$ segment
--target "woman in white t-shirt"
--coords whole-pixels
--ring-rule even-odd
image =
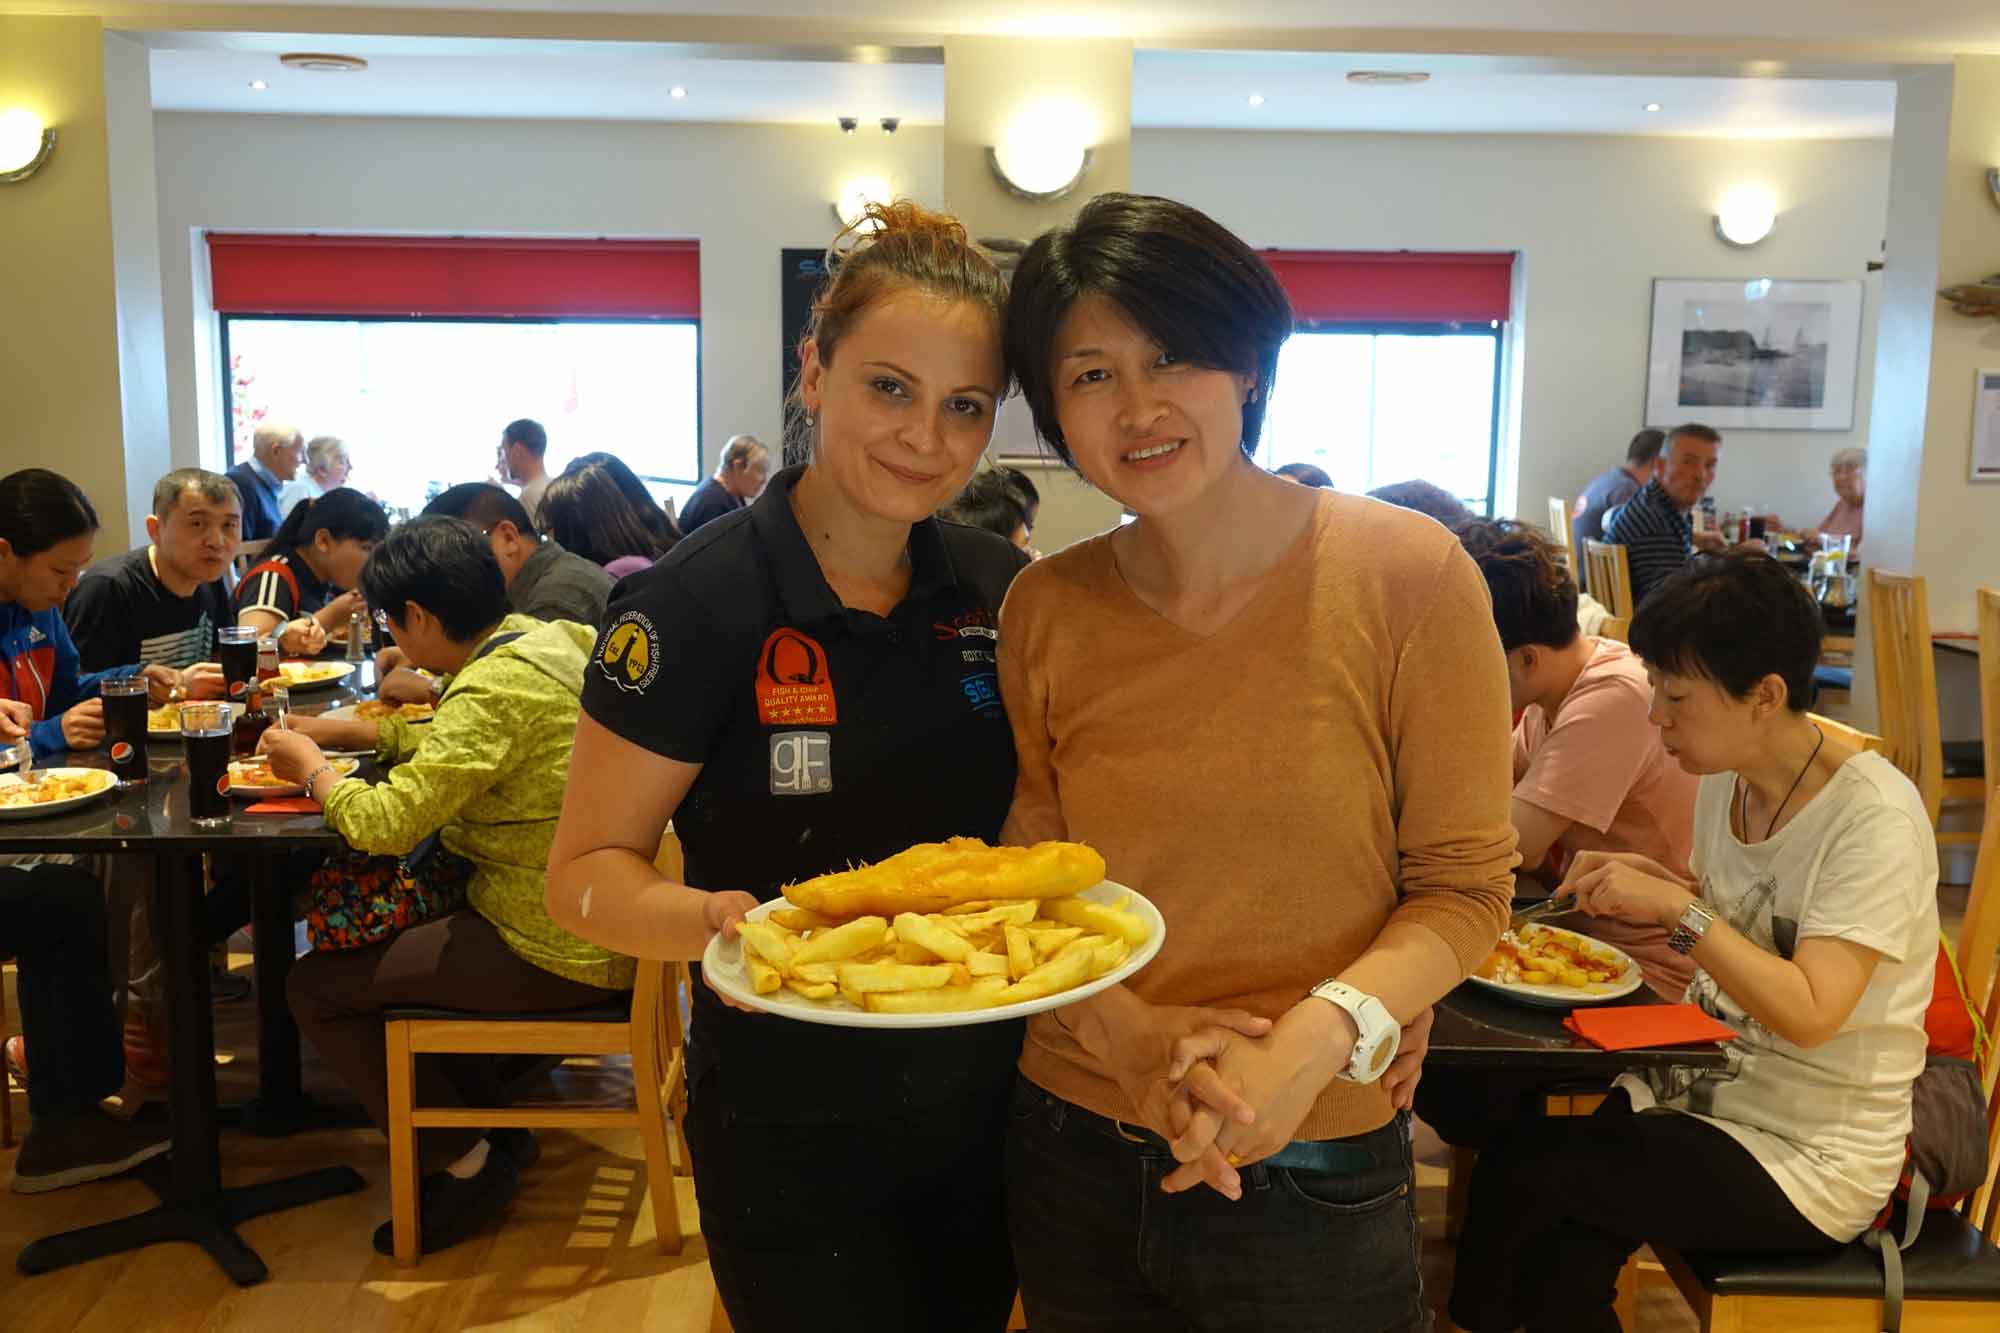
[[[1595,1118],[1531,1123],[1479,1159],[1451,1300],[1451,1317],[1465,1330],[1617,1330],[1612,1308],[1619,1269],[1641,1243],[1742,1254],[1832,1251],[1861,1233],[1890,1197],[1903,1164],[1913,1083],[1923,1066],[1938,933],[1935,843],[1917,789],[1886,760],[1819,731],[1806,710],[1822,631],[1818,609],[1801,584],[1767,556],[1704,558],[1642,603],[1630,635],[1655,684],[1653,715],[1669,753],[1700,776],[1690,885],[1643,856],[1581,853],[1565,881],[1586,913],[1669,927],[1698,966],[1687,997],[1737,1032],[1723,1070],[1666,1069],[1626,1075]]]

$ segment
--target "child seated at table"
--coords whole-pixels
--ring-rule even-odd
[[[1655,684],[1654,714],[1669,754],[1700,777],[1690,879],[1636,853],[1581,852],[1564,882],[1588,915],[1666,928],[1698,967],[1687,998],[1737,1032],[1722,1070],[1663,1069],[1627,1075],[1593,1118],[1520,1122],[1477,1162],[1449,1314],[1469,1333],[1518,1329],[1617,1330],[1612,1308],[1619,1269],[1641,1243],[1761,1255],[1832,1251],[1859,1235],[1891,1196],[1904,1161],[1913,1085],[1925,1062],[1924,1013],[1932,995],[1938,933],[1935,844],[1917,789],[1885,759],[1817,729],[1806,710],[1822,630],[1818,610],[1801,584],[1765,555],[1701,558],[1641,604],[1630,638]]]
[[[305,786],[356,854],[330,863],[359,884],[419,881],[439,896],[462,886],[470,910],[449,911],[376,940],[320,936],[290,974],[289,1001],[305,1036],[359,1097],[377,1125],[387,1126],[384,1008],[421,1004],[468,1012],[560,1011],[599,1003],[633,985],[635,963],[559,928],[546,914],[543,877],[565,786],[584,669],[596,635],[581,625],[510,615],[501,567],[478,529],[456,518],[428,517],[401,526],[373,552],[359,579],[369,605],[382,611],[411,663],[451,677],[432,720],[337,721],[294,717],[292,730],[267,730],[261,742],[277,775]],[[418,1133],[423,1251],[432,1254],[474,1234],[500,1215],[538,1151],[526,1130],[430,1129]],[[506,1067],[494,1056],[418,1061],[416,1101],[427,1106],[492,1105],[504,1095]],[[379,783],[339,778],[320,750],[321,743],[373,749],[390,773]],[[378,1252],[391,1253],[391,1227],[385,1221],[373,1237]],[[434,834],[438,838],[418,869],[406,865]]]

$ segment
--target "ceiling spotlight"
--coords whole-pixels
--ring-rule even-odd
[[[856,131],[858,123],[857,118],[850,116],[842,116],[837,119],[837,123],[841,131],[845,134],[852,135]]]
[[[368,67],[368,62],[363,58],[341,54],[302,52],[281,54],[278,63],[288,68],[317,73],[345,73],[364,72]]]
[[[1253,93],[1248,96],[1247,101],[1248,105],[1254,108],[1259,107],[1265,104],[1265,97],[1260,93]]]
[[[894,135],[900,126],[900,117],[886,116],[880,119],[880,127],[884,133]]]
[[[683,86],[676,85],[670,88],[669,93],[670,97],[676,100],[684,100],[688,95],[688,90]]]
[[[249,89],[260,92],[267,90],[269,85],[265,80],[260,79],[256,79],[249,82]]]
[[[1346,81],[1354,84],[1376,86],[1402,86],[1420,84],[1430,81],[1430,73],[1423,71],[1367,70],[1352,70],[1345,75]]]
[[[1662,104],[1655,102],[1650,102],[1644,105],[1643,110],[1649,113],[1657,113],[1663,110]]]

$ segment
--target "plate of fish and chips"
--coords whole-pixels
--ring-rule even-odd
[[[1525,924],[1505,932],[1494,949],[1469,978],[1471,982],[1498,995],[1534,1007],[1566,1009],[1611,1002],[1632,994],[1644,983],[1641,969],[1631,957],[1615,947],[1562,928],[1541,924]]]
[[[748,913],[735,939],[712,938],[702,961],[704,978],[740,1005],[807,1022],[870,1028],[931,1028],[1008,1020],[1074,1003],[1122,981],[1153,960],[1165,939],[1165,923],[1156,907],[1140,894],[1105,879],[1102,856],[1082,844],[1047,842],[1031,848],[990,847],[975,839],[956,838],[944,843],[920,844],[881,862],[787,886],[785,896]]]
[[[69,768],[35,769],[27,782],[14,772],[0,774],[0,820],[19,820],[51,816],[73,810],[117,786],[116,777],[106,769]]]

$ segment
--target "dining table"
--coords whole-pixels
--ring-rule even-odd
[[[83,805],[47,817],[0,822],[0,852],[30,855],[130,855],[153,860],[152,915],[160,946],[161,998],[167,1032],[171,1152],[140,1167],[137,1174],[158,1194],[158,1206],[131,1216],[36,1239],[19,1251],[16,1266],[31,1275],[156,1243],[197,1243],[240,1286],[267,1277],[267,1266],[235,1230],[245,1220],[360,1190],[364,1179],[349,1166],[327,1167],[248,1185],[222,1185],[203,857],[232,860],[246,869],[250,882],[258,1031],[258,1095],[245,1110],[245,1123],[261,1134],[287,1133],[305,1123],[312,1107],[301,1087],[300,1036],[286,1003],[286,979],[294,958],[293,889],[276,871],[284,858],[301,850],[335,851],[347,845],[316,810],[257,813],[238,803],[224,826],[199,826],[190,819],[188,778],[179,740],[149,736],[146,779],[122,783]],[[373,668],[364,663],[341,685],[294,692],[294,712],[315,712],[372,697]],[[103,751],[83,751],[42,760],[39,768],[105,768],[109,761]]]
[[[1717,1070],[1728,1065],[1725,1047],[1711,1042],[1607,1051],[1594,1046],[1565,1027],[1566,1009],[1533,1007],[1466,980],[1438,1002],[1425,1067],[1502,1070],[1512,1074],[1546,1075],[1550,1081],[1588,1081],[1608,1086],[1617,1075],[1628,1070],[1670,1067]],[[1643,986],[1614,1005],[1659,1005],[1667,1002]]]

